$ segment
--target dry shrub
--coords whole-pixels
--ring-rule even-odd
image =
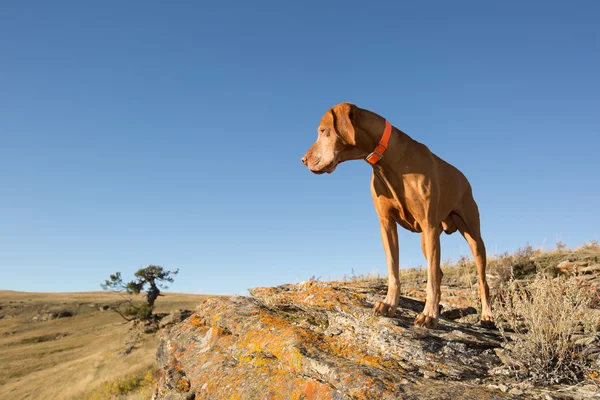
[[[538,270],[538,266],[535,260],[536,252],[531,245],[527,245],[527,246],[520,248],[513,254],[506,252],[497,257],[491,258],[488,261],[488,270],[491,275],[496,276],[499,282],[507,282],[513,279],[521,279],[535,274]]]
[[[567,250],[567,247],[565,243],[559,240],[560,241],[557,241],[555,245],[556,249],[556,251],[562,252]]]
[[[600,251],[600,242],[596,240],[592,240],[583,244],[581,247],[582,250],[596,251]]]
[[[532,282],[511,281],[503,286],[494,306],[497,324],[505,340],[505,348],[507,355],[515,361],[510,368],[519,375],[525,375],[535,382],[547,384],[558,383],[574,383],[582,380],[591,370],[593,360],[588,359],[590,344],[596,340],[597,326],[597,315],[590,307],[594,296],[589,289],[578,284],[575,279],[558,278],[554,279],[538,274]]]
[[[488,269],[488,276],[495,276],[499,282],[507,282],[514,278],[511,257],[506,251],[505,253],[499,256],[492,259],[488,260],[487,271]]]
[[[373,281],[377,281],[386,279],[387,277],[380,274],[378,270],[374,269],[369,273],[356,274],[356,273],[353,267],[349,276],[344,273],[343,281],[348,282],[356,282]]]
[[[459,278],[460,286],[465,288],[464,295],[467,300],[468,304],[472,305],[480,315],[481,311],[481,304],[479,300],[478,283],[478,277],[475,262],[462,254],[456,264],[456,269],[459,274]]]

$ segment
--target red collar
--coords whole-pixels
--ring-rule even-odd
[[[365,159],[369,164],[374,165],[381,159],[383,158],[383,155],[387,148],[389,138],[390,138],[392,130],[392,126],[386,119],[385,123],[385,127],[383,135],[380,140],[374,151],[368,155]]]

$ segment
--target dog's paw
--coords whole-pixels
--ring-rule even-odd
[[[489,313],[484,313],[482,314],[480,323],[482,327],[489,329],[492,329],[496,327],[493,315],[492,315],[490,311]]]
[[[385,302],[376,302],[374,309],[374,315],[379,315],[391,317],[395,316],[396,312],[397,306],[392,305]]]
[[[415,319],[414,324],[415,326],[424,327],[430,329],[434,329],[437,327],[438,323],[438,318],[431,317],[426,315],[422,313],[419,313]]]

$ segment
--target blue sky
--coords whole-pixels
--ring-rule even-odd
[[[99,291],[99,284],[116,270],[128,277],[139,268],[153,263],[181,271],[171,289],[180,292],[243,294],[247,288],[303,281],[312,276],[335,280],[352,271],[385,273],[385,260],[369,189],[371,167],[361,160],[344,163],[331,175],[313,176],[299,160],[316,138],[317,123],[328,108],[345,100],[376,112],[467,174],[482,216],[482,232],[490,256],[528,244],[551,249],[558,239],[573,247],[600,237],[598,148],[600,144],[600,3],[593,1],[563,2],[371,2],[204,2],[113,1],[99,2],[2,2],[0,12],[0,289],[35,291]],[[424,265],[418,235],[400,229],[401,267]],[[457,234],[442,237],[442,258],[454,260],[469,251],[464,239]]]

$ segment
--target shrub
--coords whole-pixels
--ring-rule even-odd
[[[512,262],[512,257],[506,252],[498,257],[488,260],[488,264],[487,266],[489,275],[496,275],[499,282],[507,282],[514,278]]]
[[[488,261],[488,271],[493,275],[497,276],[499,282],[506,282],[513,279],[520,279],[535,275],[538,270],[538,265],[535,259],[536,253],[531,245],[527,245],[527,246],[520,248],[513,254],[506,252],[495,258],[491,258]]]
[[[600,242],[599,242],[596,240],[592,240],[583,244],[581,248],[584,250],[596,251],[600,251]]]
[[[152,317],[153,307],[148,305],[149,304],[142,304],[136,309],[135,310],[133,315],[134,315],[139,319],[143,321],[149,320]]]
[[[567,249],[567,247],[565,243],[561,241],[557,241],[555,247],[556,245],[556,250],[560,252],[568,250]]]
[[[592,361],[588,359],[585,350],[590,341],[594,341],[597,330],[597,316],[590,307],[594,295],[589,289],[578,284],[576,280],[564,278],[551,278],[538,274],[531,283],[511,281],[501,287],[494,308],[497,326],[505,340],[506,354],[516,362],[510,367],[515,373],[528,376],[533,382],[546,384],[559,383],[572,383],[580,381],[590,372]]]

